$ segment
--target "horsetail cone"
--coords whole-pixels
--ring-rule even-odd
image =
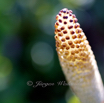
[[[66,79],[68,83],[76,95],[80,99],[81,103],[104,103],[104,90],[103,85],[100,74],[98,70],[97,64],[93,53],[85,35],[83,31],[80,27],[80,25],[77,21],[76,15],[72,14],[72,11],[65,8],[61,10],[57,16],[56,14],[56,20],[57,20],[55,24],[55,32],[56,48],[60,63],[60,64],[65,75]]]

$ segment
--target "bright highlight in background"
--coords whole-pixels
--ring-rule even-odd
[[[7,58],[3,56],[0,56],[0,91],[1,91],[7,88],[8,86],[8,77],[11,73],[12,69],[12,65],[11,61]]]
[[[31,57],[34,63],[36,63],[36,64],[44,66],[49,64],[53,59],[54,53],[52,47],[48,44],[44,42],[36,42],[38,43],[34,44],[31,50]]]
[[[3,56],[0,56],[0,78],[8,76],[11,72],[12,70],[12,65],[11,61],[7,58]]]

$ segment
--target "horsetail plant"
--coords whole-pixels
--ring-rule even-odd
[[[55,30],[56,50],[59,58],[60,64],[61,66],[67,81],[73,91],[79,99],[80,99],[81,103],[104,103],[104,90],[103,85],[99,71],[97,65],[95,58],[88,41],[83,31],[80,27],[80,24],[76,21],[78,21],[75,15],[71,13],[73,12],[72,11],[67,9],[68,8],[63,8],[56,17]]]

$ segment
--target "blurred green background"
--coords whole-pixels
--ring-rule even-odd
[[[65,8],[71,9],[78,19],[78,23],[79,22],[89,41],[96,58],[103,81],[104,79],[104,0],[0,0],[0,103],[78,103],[75,97],[72,97],[71,91],[67,92],[69,87],[67,86],[57,85],[57,82],[61,81],[65,81],[65,78],[61,69],[55,48],[54,31],[54,26],[56,14],[62,9]],[[38,81],[45,83],[54,83],[54,85],[44,87],[42,85],[35,87]]]

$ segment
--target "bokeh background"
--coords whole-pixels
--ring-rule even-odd
[[[0,0],[0,103],[78,103],[75,97],[73,97],[71,91],[67,92],[68,90],[68,86],[58,86],[56,82],[62,81],[66,81],[60,66],[55,48],[54,31],[55,16],[61,9],[66,8],[71,9],[78,19],[78,23],[79,22],[89,41],[96,58],[99,68],[103,80],[104,82],[104,0]],[[45,87],[41,85],[35,88],[36,82],[40,82],[47,83],[54,83],[54,85]]]

